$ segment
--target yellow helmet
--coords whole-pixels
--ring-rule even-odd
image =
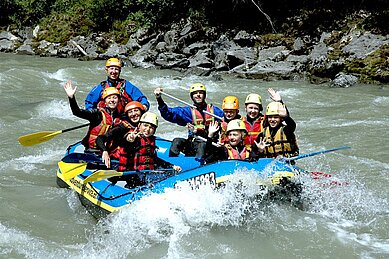
[[[121,68],[122,66],[121,61],[117,58],[111,58],[107,60],[105,66],[108,67],[115,66]]]
[[[279,102],[270,102],[267,107],[266,111],[266,115],[279,115],[280,113],[279,114],[279,110],[283,105],[283,104]]]
[[[158,127],[158,117],[155,113],[149,112],[147,112],[143,114],[139,122],[149,123],[155,126],[156,127]]]
[[[245,103],[246,105],[251,103],[255,104],[262,105],[261,98],[261,96],[257,94],[251,93],[253,94],[249,94],[246,98]]]
[[[102,99],[104,99],[109,96],[112,95],[116,95],[120,96],[120,94],[119,90],[114,87],[107,87],[109,88],[105,88],[102,93]]]
[[[224,109],[231,110],[235,110],[239,109],[239,101],[237,97],[233,96],[228,96],[223,99],[222,107],[223,111]]]
[[[242,120],[238,119],[233,119],[235,120],[231,120],[228,124],[227,126],[226,133],[228,133],[230,131],[235,130],[239,130],[247,132],[246,126],[244,122]]]
[[[200,83],[195,83],[191,85],[189,91],[190,91],[190,95],[191,94],[196,91],[202,91],[206,92],[206,88],[204,84]]]

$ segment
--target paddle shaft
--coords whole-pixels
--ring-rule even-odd
[[[301,159],[307,157],[309,157],[317,155],[331,152],[340,150],[352,148],[349,146],[343,146],[341,147],[335,148],[321,151],[309,153],[307,154],[302,154],[298,156],[289,158],[282,158],[286,161],[293,161]]]
[[[91,125],[88,123],[86,124],[84,124],[70,128],[62,130],[62,134],[63,133],[74,130],[85,127]]]
[[[171,95],[164,92],[160,92],[164,95],[172,99],[182,103],[189,106],[190,107],[196,109],[196,106],[193,105],[189,103],[175,97]],[[224,119],[223,118],[216,115],[212,113],[208,112],[204,110],[203,111],[204,113],[214,117],[220,120]]]

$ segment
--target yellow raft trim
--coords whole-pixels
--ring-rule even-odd
[[[112,212],[117,211],[131,205],[127,204],[123,206],[119,207],[113,207],[107,204],[102,201],[97,199],[99,193],[90,187],[90,184],[83,184],[83,180],[76,176],[77,177],[68,180],[64,180],[63,175],[57,169],[57,177],[58,177],[63,181],[67,183],[71,188],[94,204],[101,208],[106,210],[107,211]],[[101,191],[100,190],[94,187],[97,191]]]

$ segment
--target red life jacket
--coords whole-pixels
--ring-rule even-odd
[[[248,134],[248,135],[245,139],[245,144],[254,144],[254,142],[257,138],[257,137],[262,131],[263,121],[263,117],[260,117],[256,120],[255,120],[253,124],[251,124],[248,122],[246,117],[245,116],[241,118],[244,122],[245,123]]]
[[[118,107],[117,108],[119,113],[122,113],[127,103],[131,102],[133,100],[130,95],[126,92],[125,87],[125,83],[127,82],[123,79],[120,81],[119,81],[115,88],[118,89],[121,94],[119,101]],[[105,103],[105,101],[101,99],[98,104],[97,108],[102,108],[106,106]],[[106,80],[101,83],[103,90],[106,88],[111,87]]]
[[[140,146],[137,146],[136,149],[128,150],[128,148],[120,147],[119,167],[119,171],[138,170],[149,170],[147,169],[153,170],[155,167],[155,159],[156,155],[155,150],[156,150],[155,141],[155,137],[153,136],[149,137],[139,136],[140,140]]]
[[[209,113],[214,114],[214,108],[212,104],[207,104],[207,109],[206,109],[207,113],[205,113],[203,117],[202,113],[197,109],[192,108],[192,124],[194,125],[194,129],[198,132],[207,130],[210,123],[214,121],[214,117],[208,114],[206,114]]]
[[[120,143],[112,142],[107,144],[109,152],[109,154],[111,158],[119,160],[121,152],[121,148]],[[125,120],[121,120],[118,124],[123,124],[128,130],[128,132],[126,133],[132,132],[137,128]]]
[[[100,109],[100,111],[102,115],[102,119],[100,123],[100,124],[92,128],[90,127],[87,134],[82,141],[82,142],[86,147],[94,149],[96,148],[96,139],[99,135],[103,135],[104,134],[115,125],[116,125],[120,122],[119,118],[117,118],[113,119],[112,115],[105,109]]]
[[[239,153],[237,149],[232,147],[230,144],[225,144],[226,149],[227,147],[228,155],[228,159],[238,159],[243,160],[248,159],[250,158],[251,146],[252,145],[245,145],[245,146],[241,152]]]

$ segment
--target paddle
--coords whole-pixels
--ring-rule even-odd
[[[182,103],[189,106],[190,107],[195,109],[197,108],[193,105],[189,103],[175,97],[171,95],[164,92],[160,92],[164,95],[172,99]],[[208,112],[204,110],[203,111],[204,113],[214,117],[220,120],[224,119],[223,118],[216,115],[212,113]]]
[[[307,157],[309,157],[317,155],[331,152],[339,150],[347,149],[352,148],[349,146],[344,146],[336,148],[320,151],[305,154],[301,154],[301,155],[295,157],[285,158],[283,156],[282,160],[287,161],[293,161],[301,159]]]
[[[171,169],[160,169],[156,170],[147,170],[133,171],[129,171],[119,172],[115,170],[99,170],[93,173],[83,180],[83,183],[93,182],[116,176],[132,175],[136,174],[147,173],[159,173],[163,172],[164,173],[168,172],[172,172],[175,170]]]
[[[77,129],[84,127],[89,126],[89,122],[88,124],[85,124],[70,128],[62,130],[56,131],[44,131],[30,134],[22,136],[18,138],[19,143],[24,146],[31,146],[45,142],[51,139],[60,134]]]
[[[78,175],[82,174],[86,169],[87,167],[87,163],[68,163],[61,161],[57,163],[61,172],[64,180],[69,180],[73,178]]]

